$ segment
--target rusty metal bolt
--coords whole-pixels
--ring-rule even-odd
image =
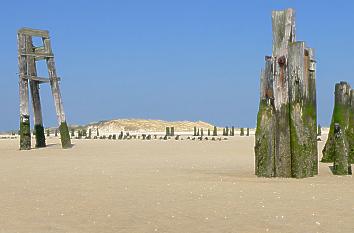
[[[286,60],[285,56],[282,56],[278,58],[278,63],[280,66],[284,66],[286,62]]]

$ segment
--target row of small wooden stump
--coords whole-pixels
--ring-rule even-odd
[[[235,128],[236,127],[232,126],[231,129],[228,127],[223,128],[222,136],[235,136]],[[194,131],[193,136],[204,136],[204,132],[203,128],[200,128],[194,127]],[[214,126],[212,133],[210,129],[207,130],[207,135],[210,136],[218,136],[218,133],[217,128],[218,127]],[[245,136],[245,130],[244,128],[240,128],[240,136]],[[246,128],[246,136],[249,136],[250,134],[250,129],[248,128]]]
[[[228,140],[228,138],[226,137],[206,137],[208,136],[202,137],[203,136],[196,137],[192,136],[182,137],[181,135],[171,136],[164,135],[164,136],[153,135],[149,134],[133,135],[126,134],[122,136],[121,135],[112,134],[112,135],[105,136],[107,135],[102,136],[86,137],[75,137],[75,139],[95,139],[122,140],[130,140],[134,139],[143,140],[169,140],[173,139],[178,140],[194,140],[192,141],[198,140],[202,141],[203,140],[220,141],[224,140]]]
[[[174,127],[167,127],[166,130],[166,134],[163,136],[154,135],[148,134],[134,135],[130,135],[128,132],[124,134],[122,130],[119,135],[113,134],[107,136],[105,135],[99,136],[99,135],[98,129],[97,131],[97,135],[93,137],[92,136],[91,129],[89,129],[89,132],[87,136],[86,131],[87,130],[79,130],[78,132],[78,136],[75,137],[75,133],[73,129],[72,128],[71,134],[72,138],[80,139],[84,138],[85,139],[111,139],[115,140],[136,139],[149,140],[154,139],[167,140],[172,138],[170,137],[175,137],[176,140],[183,140],[180,135],[175,135],[174,132]],[[213,133],[213,135],[210,134],[210,130],[208,130],[208,137],[203,134],[203,129],[196,131],[196,127],[194,132],[193,137],[188,136],[186,139],[189,140],[197,140],[195,139],[202,140],[209,140],[209,137],[211,137],[210,140],[216,140],[220,139],[221,141],[221,137],[217,138],[217,134]],[[245,136],[249,136],[249,128],[247,128],[246,135],[244,133],[243,127],[242,129],[241,127],[240,136]],[[228,132],[228,130],[224,129],[222,137],[223,136],[234,136],[234,130],[232,130],[230,135],[224,132]],[[224,138],[225,141],[228,138]]]

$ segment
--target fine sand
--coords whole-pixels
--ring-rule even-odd
[[[18,140],[0,139],[0,233],[30,232],[35,233],[63,232],[70,233],[87,233],[124,232],[129,233],[152,232],[198,233],[213,232],[217,233],[240,232],[354,232],[354,184],[352,176],[333,176],[329,168],[330,164],[320,164],[320,175],[313,178],[302,179],[258,178],[254,175],[254,136],[248,137],[237,136],[225,141],[194,141],[188,140],[152,141],[132,140],[128,141],[98,140],[73,140],[74,147],[66,150],[60,149],[59,138],[49,138],[47,148],[24,151],[18,151]],[[323,148],[325,137],[319,144],[319,150]]]

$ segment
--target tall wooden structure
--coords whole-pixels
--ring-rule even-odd
[[[39,85],[45,83],[50,83],[58,121],[61,138],[62,147],[67,148],[71,146],[70,137],[64,111],[59,85],[59,78],[56,73],[55,64],[50,41],[49,32],[45,30],[36,30],[27,28],[23,28],[18,31],[17,37],[18,43],[19,84],[20,106],[20,150],[26,150],[31,149],[30,118],[29,109],[29,92],[28,87],[30,87],[34,116],[34,127],[36,138],[36,147],[46,147],[42,117],[42,113],[39,90]],[[37,77],[36,62],[40,60],[45,60],[48,68],[49,78]],[[42,39],[43,45],[39,47],[34,47],[32,40],[33,37],[38,37]]]
[[[260,88],[260,101],[257,122],[255,149],[255,175],[265,177],[290,177],[299,178],[315,176],[318,172],[317,137],[316,95],[315,72],[315,57],[313,49],[306,47],[305,42],[296,42],[295,25],[295,13],[293,9],[272,12],[273,41],[272,56],[266,56],[265,61],[265,68],[261,71]]]

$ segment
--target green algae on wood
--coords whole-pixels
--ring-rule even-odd
[[[335,84],[335,101],[334,106],[330,128],[325,146],[322,152],[323,156],[321,162],[325,162],[325,163],[334,161],[335,149],[335,144],[334,133],[335,123],[339,124],[340,127],[343,132],[343,136],[348,138],[348,147],[353,148],[354,145],[352,137],[353,129],[353,119],[350,119],[354,116],[353,112],[352,99],[353,99],[352,95],[353,93],[350,86],[347,82],[342,81],[342,82]],[[352,161],[352,154],[349,150],[350,157],[349,161]]]
[[[44,128],[42,125],[35,125],[34,127],[36,142],[36,147],[38,148],[42,147],[46,147],[45,135]]]
[[[333,161],[334,159],[333,168],[333,174],[338,175],[352,175],[351,166],[348,159],[348,143],[345,136],[342,131],[339,123],[335,123],[334,126],[334,150]]]
[[[347,127],[346,135],[348,143],[348,159],[350,164],[353,164],[354,162],[354,89],[352,89],[350,94],[351,96],[350,104],[348,128]]]
[[[256,132],[255,139],[255,175],[263,177],[275,177],[275,165],[274,160],[275,150],[274,152],[275,147],[274,146],[275,140],[274,136],[275,136],[273,129],[275,124],[275,119],[273,116],[274,112],[273,107],[266,102],[266,100],[261,100],[259,107]]]
[[[290,136],[291,158],[291,165],[292,177],[298,178],[309,177],[317,174],[317,140],[316,103],[315,80],[314,75],[310,75],[315,71],[309,69],[314,55],[312,49],[306,48],[304,42],[296,42],[290,44],[289,49],[288,62],[289,84],[290,121]]]
[[[65,148],[70,148],[72,146],[70,136],[68,127],[66,122],[62,122],[59,127],[60,134],[62,146],[62,148],[67,149]]]
[[[31,148],[31,138],[30,125],[29,116],[27,115],[22,115],[20,118],[20,132],[19,130],[20,138],[20,150],[30,150]]]

